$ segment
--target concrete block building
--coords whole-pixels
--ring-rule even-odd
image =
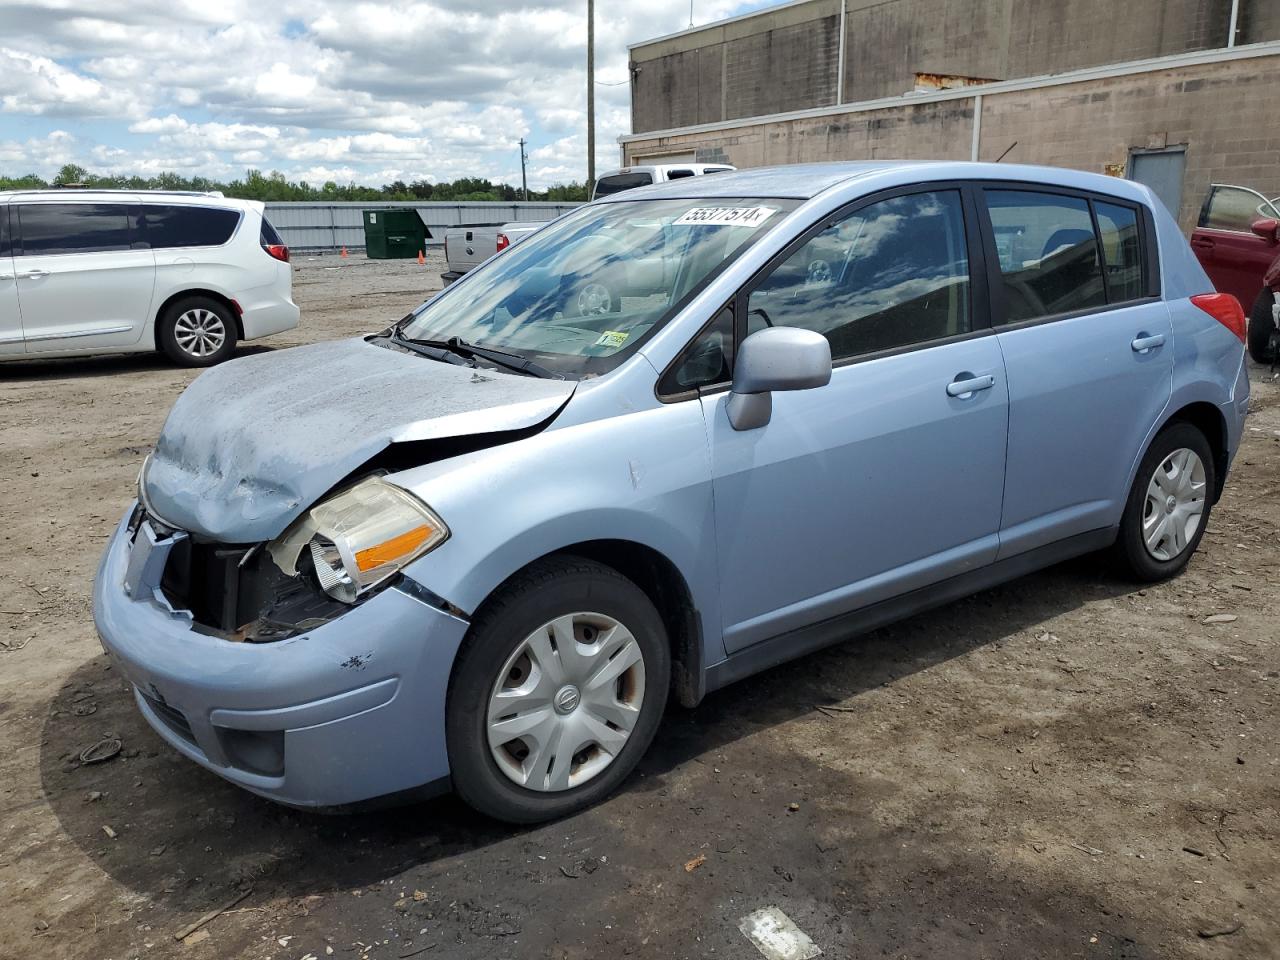
[[[1272,198],[1280,194],[1280,0],[943,0],[800,0],[631,46],[632,134],[620,138],[624,165],[651,162],[728,162],[740,167],[845,159],[998,159],[1065,166],[1139,179],[1151,185],[1189,230],[1212,182],[1248,186]]]

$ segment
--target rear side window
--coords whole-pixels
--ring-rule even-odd
[[[595,189],[594,196],[601,197],[637,187],[651,184],[653,180],[652,175],[646,172],[619,174],[598,179]]]
[[[8,205],[0,205],[0,257],[9,256],[11,252],[10,234],[9,227],[9,209]]]
[[[671,180],[691,177],[695,176],[695,171],[688,169],[674,169],[667,172],[667,179]]]
[[[875,202],[835,221],[774,268],[748,296],[746,321],[748,333],[770,326],[794,326],[815,330],[827,337],[835,360],[936,340],[970,332],[969,266],[962,202],[958,191],[948,190],[906,195]]]
[[[92,203],[65,204],[55,203],[19,204],[17,208],[22,253],[28,256],[130,250],[131,236],[128,207],[124,204]]]
[[[1199,226],[1214,229],[1239,232],[1249,232],[1253,222],[1264,217],[1274,217],[1278,214],[1267,200],[1253,191],[1231,186],[1214,186],[1201,211]]]
[[[1084,198],[1028,191],[986,190],[986,195],[1006,301],[1006,322],[1015,323],[1107,304],[1098,245],[1088,204]]]
[[[152,249],[165,249],[181,247],[219,246],[229,241],[237,226],[241,216],[238,211],[225,209],[184,205],[145,204],[141,209],[141,224],[144,237]]]
[[[1137,212],[1133,207],[1095,201],[1094,206],[1103,252],[1107,298],[1110,304],[1139,299],[1144,296],[1143,259]]]

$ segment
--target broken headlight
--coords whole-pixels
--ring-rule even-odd
[[[435,513],[411,493],[380,478],[367,478],[313,507],[266,548],[278,567],[291,576],[310,564],[322,589],[331,597],[349,604],[402,569],[407,564],[444,541],[450,535],[447,527]]]

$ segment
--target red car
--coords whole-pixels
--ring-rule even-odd
[[[1239,186],[1214,184],[1201,209],[1199,220],[1190,242],[1197,257],[1218,291],[1232,294],[1244,305],[1250,305],[1247,342],[1250,355],[1259,362],[1272,358],[1280,342],[1280,198],[1269,200],[1255,190]]]

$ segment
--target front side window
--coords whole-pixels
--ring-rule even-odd
[[[958,191],[945,190],[901,196],[875,202],[837,220],[812,238],[769,273],[748,296],[746,308],[748,333],[770,326],[796,326],[820,332],[829,339],[834,360],[965,334],[971,330],[968,259],[962,202]]]
[[[128,207],[124,204],[96,203],[39,203],[18,205],[17,210],[20,227],[22,252],[27,256],[126,250],[130,249],[131,239]]]
[[[1137,214],[1135,208],[1098,201],[1094,205],[1103,251],[1107,296],[1109,303],[1118,303],[1139,299],[1144,295],[1143,258]]]
[[[1038,192],[1002,189],[985,191],[1005,293],[1007,323],[1015,323],[1107,304],[1099,252],[1088,203],[1084,198]]]
[[[760,198],[628,201],[587,205],[540,230],[469,275],[462,283],[417,309],[400,327],[405,338],[439,342],[457,338],[475,345],[520,354],[557,373],[579,377],[612,369],[654,330],[676,312],[683,301],[795,208],[799,201]]]
[[[165,249],[181,247],[220,246],[230,239],[240,220],[240,211],[185,205],[146,204],[141,207],[141,225],[144,238],[152,249]]]
[[[1261,194],[1244,188],[1224,185],[1213,186],[1201,212],[1199,226],[1214,229],[1237,232],[1250,232],[1251,224],[1262,217],[1280,218],[1280,211]]]

